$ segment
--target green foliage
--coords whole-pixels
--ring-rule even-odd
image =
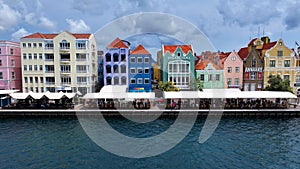
[[[189,87],[193,90],[197,90],[202,91],[203,87],[203,82],[200,82],[202,81],[198,78],[194,79],[193,78],[190,82],[190,83]]]
[[[267,78],[269,78],[268,82],[269,84],[270,85],[266,86],[264,90],[269,91],[285,91],[292,92],[292,88],[290,86],[290,81],[288,80],[283,80],[280,75],[271,75]]]
[[[174,86],[174,83],[169,81],[165,82],[160,81],[158,84],[158,89],[160,89],[166,91],[179,91],[180,89],[179,88]]]

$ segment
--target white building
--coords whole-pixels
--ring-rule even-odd
[[[21,39],[22,73],[23,78],[22,83],[23,91],[26,92],[32,91],[33,92],[43,92],[48,91],[52,92],[65,91],[70,91],[75,92],[79,91],[83,94],[93,92],[95,85],[97,82],[97,51],[96,42],[93,34],[74,34],[64,31],[58,34],[45,34],[37,33],[26,36]]]

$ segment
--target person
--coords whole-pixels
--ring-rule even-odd
[[[176,105],[174,99],[172,99],[172,107],[171,105],[172,109],[175,109]]]

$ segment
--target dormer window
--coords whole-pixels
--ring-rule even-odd
[[[261,45],[260,41],[257,41],[257,46],[260,46]]]
[[[279,46],[282,46],[282,42],[279,42]]]
[[[181,55],[180,51],[179,53],[178,51],[177,56],[180,57]]]

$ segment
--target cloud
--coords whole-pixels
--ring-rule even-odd
[[[11,39],[13,41],[19,42],[21,37],[31,34],[23,28],[20,28],[20,29],[13,33],[12,32]]]
[[[83,13],[96,14],[101,14],[106,13],[107,10],[110,9],[108,3],[108,1],[104,0],[80,0],[82,1],[73,0],[73,8]]]
[[[284,19],[284,23],[286,27],[287,30],[290,30],[295,28],[299,26],[300,24],[300,10],[299,5],[300,7],[300,2],[297,1],[297,2],[289,7],[288,8],[286,11],[287,11],[287,14]]]
[[[8,30],[17,25],[19,20],[20,20],[21,16],[19,12],[11,8],[6,4],[2,1],[0,0],[0,31],[4,31]]]
[[[56,29],[56,25],[55,22],[54,22],[47,18],[43,16],[37,16],[37,14],[31,12],[24,16],[25,22],[33,26],[37,26],[37,27],[45,29],[50,31],[54,31]]]
[[[238,0],[229,1],[223,0],[219,0],[217,7],[218,12],[222,15],[223,19],[226,24],[237,24],[242,27],[250,25],[264,24],[268,24],[269,23],[271,19],[275,18],[280,17],[282,13],[281,12],[279,8],[277,8],[277,7],[279,3],[274,1],[268,0],[263,1],[259,0],[246,0],[242,1]]]
[[[39,18],[39,23],[40,27],[44,28],[48,30],[55,30],[55,26],[56,27],[54,22],[53,22],[47,18],[43,16]]]
[[[86,24],[82,19],[77,20],[69,19],[67,17],[66,21],[69,25],[69,31],[73,33],[85,33],[90,32],[90,27],[87,25]]]

